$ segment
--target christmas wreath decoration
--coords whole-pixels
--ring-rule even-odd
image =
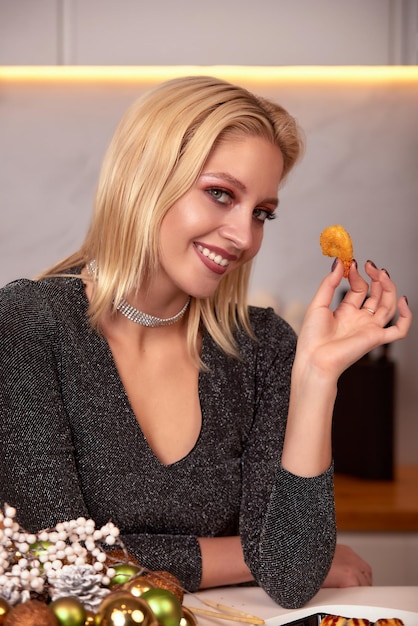
[[[184,592],[178,579],[167,571],[151,572],[145,569],[128,553],[119,537],[119,530],[111,521],[97,529],[93,520],[82,518],[58,523],[55,527],[35,533],[26,532],[17,522],[15,508],[6,504],[0,514],[0,626],[196,626],[197,622],[191,611],[182,605]]]

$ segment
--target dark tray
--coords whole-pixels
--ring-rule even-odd
[[[288,622],[282,626],[319,626],[322,619],[325,617],[334,614],[326,613],[317,613],[312,615],[289,622]],[[374,622],[368,620],[370,625],[373,626]],[[344,619],[348,619],[346,616]]]
[[[307,617],[301,618],[291,622],[286,623],[284,626],[318,626],[320,623],[322,619],[326,614],[319,614],[318,613]]]

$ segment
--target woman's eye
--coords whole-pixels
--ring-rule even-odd
[[[273,220],[276,218],[276,214],[273,212],[266,209],[258,208],[256,208],[253,213],[254,217],[258,220],[262,222],[266,221],[267,220]]]
[[[212,198],[221,204],[225,204],[225,205],[229,203],[233,197],[233,195],[229,192],[219,188],[209,188],[208,191]]]

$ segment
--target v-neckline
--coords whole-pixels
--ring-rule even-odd
[[[201,424],[199,433],[194,444],[188,452],[182,457],[170,463],[166,464],[162,462],[151,446],[134,411],[128,394],[121,378],[115,359],[108,341],[106,337],[99,333],[95,333],[98,340],[107,359],[113,375],[112,378],[117,388],[117,394],[121,397],[129,414],[131,423],[137,435],[139,435],[147,452],[154,462],[163,468],[169,469],[188,461],[198,447],[202,438],[206,422],[204,406],[202,402],[202,371],[198,371],[198,392],[201,414]],[[85,292],[85,287],[82,279],[80,277],[80,288],[85,307],[85,315],[87,315],[89,302]],[[205,362],[205,358],[207,339],[206,332],[203,328],[202,335],[201,357],[203,362]],[[86,323],[91,331],[88,319],[86,319]]]

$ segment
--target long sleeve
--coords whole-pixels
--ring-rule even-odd
[[[330,567],[335,547],[335,518],[333,494],[333,470],[331,466],[323,475],[312,478],[305,478],[293,475],[282,468],[280,462],[287,420],[291,374],[297,338],[291,328],[270,309],[250,309],[251,319],[256,339],[251,341],[245,333],[238,333],[238,340],[242,361],[224,358],[216,347],[204,352],[210,372],[203,380],[203,396],[211,403],[216,420],[216,429],[211,433],[213,464],[219,457],[233,459],[236,453],[240,467],[227,469],[226,475],[232,477],[235,470],[240,486],[238,510],[239,525],[235,534],[240,534],[245,559],[257,583],[280,605],[291,608],[302,606],[319,590]]]
[[[328,572],[333,556],[336,539],[332,467],[321,476],[306,478],[292,475],[281,467],[280,458],[286,425],[294,344],[282,322],[265,312],[264,323],[258,326],[258,344],[256,368],[256,398],[254,419],[243,457],[243,493],[240,520],[240,531],[246,560],[257,582],[275,600],[284,607],[295,608],[304,604],[319,590]]]
[[[56,357],[54,353],[53,338],[56,334],[55,322],[48,314],[48,310],[38,295],[26,291],[22,297],[9,297],[9,293],[14,291],[12,286],[2,291],[0,302],[0,432],[2,452],[0,458],[0,500],[17,507],[19,522],[30,531],[51,526],[62,519],[88,514],[80,489],[69,422],[62,399]]]

